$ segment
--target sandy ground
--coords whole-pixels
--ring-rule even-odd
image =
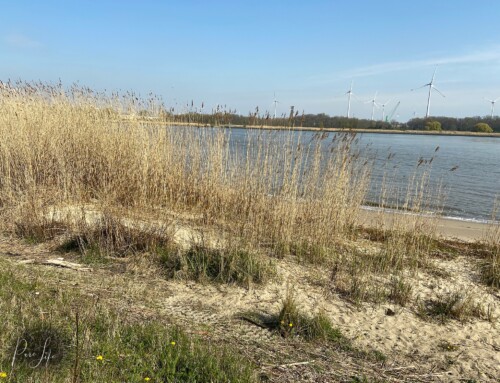
[[[443,323],[418,317],[414,303],[405,308],[388,303],[355,305],[339,295],[332,285],[328,268],[300,265],[293,259],[275,260],[279,278],[264,286],[243,287],[197,283],[190,281],[165,280],[150,258],[142,256],[119,260],[111,266],[96,266],[90,271],[78,271],[37,264],[21,264],[27,260],[43,261],[62,255],[53,251],[54,243],[31,246],[13,238],[1,237],[0,242],[0,257],[30,270],[50,269],[58,285],[64,288],[74,288],[105,300],[109,304],[148,317],[165,318],[186,328],[197,334],[237,345],[275,382],[307,381],[312,382],[352,381],[347,379],[354,373],[388,381],[441,382],[471,381],[484,382],[498,382],[500,377],[500,295],[498,290],[491,290],[477,282],[477,260],[459,256],[433,260],[434,266],[433,272],[422,271],[407,278],[414,286],[414,302],[434,297],[438,294],[460,291],[467,292],[489,309],[494,320],[473,319],[462,322],[453,320]],[[371,365],[342,354],[331,353],[327,349],[309,346],[293,340],[285,340],[266,330],[236,318],[236,314],[250,310],[271,314],[277,312],[288,288],[293,290],[302,311],[313,313],[322,310],[358,348],[379,350],[389,358],[384,364]],[[78,255],[64,255],[68,260],[78,262]],[[387,309],[392,309],[396,315],[387,315]],[[371,247],[372,243],[357,245]]]
[[[498,382],[500,377],[500,292],[479,283],[479,259],[459,254],[452,256],[436,256],[431,260],[432,268],[406,275],[405,279],[413,286],[412,302],[404,308],[387,302],[378,304],[367,303],[355,304],[342,296],[331,281],[331,269],[327,266],[300,265],[293,257],[274,261],[278,271],[277,279],[263,286],[240,287],[233,285],[218,285],[181,281],[166,280],[151,257],[141,256],[118,260],[111,266],[96,266],[90,271],[63,269],[39,263],[61,257],[52,243],[30,246],[15,238],[0,237],[0,257],[28,268],[49,268],[57,273],[58,283],[83,289],[92,295],[98,295],[120,309],[124,307],[147,316],[165,318],[197,333],[232,343],[245,350],[263,372],[269,374],[274,382],[296,381],[327,382],[343,381],[354,373],[392,381],[445,382],[467,381]],[[340,354],[336,354],[298,343],[285,341],[267,330],[236,318],[240,312],[257,311],[267,314],[276,313],[287,292],[287,287],[293,291],[300,308],[307,313],[325,312],[332,321],[356,346],[366,350],[375,349],[387,356],[387,362],[375,365]],[[418,315],[418,303],[454,292],[467,293],[489,313],[490,320],[474,318],[463,322],[451,320],[444,323]],[[444,219],[420,223],[435,225],[442,238],[470,241],[481,240],[488,229],[488,225]],[[199,232],[191,229],[184,218],[170,222],[174,240],[184,248],[200,241]],[[379,214],[373,211],[362,210],[362,224],[375,228],[381,219],[389,228],[401,214]],[[376,252],[378,243],[361,240],[350,245]],[[89,222],[97,221],[101,215],[97,210],[87,209],[86,218]],[[215,245],[220,244],[216,233],[206,232],[203,236]],[[68,261],[79,262],[79,254],[64,254]],[[67,218],[75,213],[74,209],[60,211]],[[276,370],[276,366],[289,363],[293,365]],[[389,309],[396,315],[386,315]],[[387,281],[390,276],[379,276]],[[25,264],[28,259],[35,264]]]
[[[423,222],[427,221],[429,225],[436,225],[437,234],[443,238],[453,240],[453,239],[462,241],[471,242],[483,240],[485,236],[490,228],[488,224],[482,223],[465,221],[443,218],[419,218]],[[360,222],[363,226],[370,227],[377,227],[381,219],[385,225],[389,227],[394,217],[400,217],[402,213],[385,212],[382,214],[373,210],[361,210]]]

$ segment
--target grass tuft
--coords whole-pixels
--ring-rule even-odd
[[[460,292],[451,292],[453,293],[441,294],[435,299],[430,299],[419,304],[418,312],[423,318],[437,319],[444,323],[451,319],[462,321],[465,321],[472,318],[487,319],[487,315],[485,309],[481,304],[474,301],[473,297],[469,294],[464,294]]]
[[[333,327],[331,322],[325,313],[321,312],[313,316],[309,316],[302,313],[298,308],[298,306],[292,294],[288,293],[283,302],[282,307],[273,325],[274,329],[280,333],[284,337],[295,336],[299,336],[308,341],[319,340],[333,342],[338,344],[347,345],[349,342],[341,333],[339,329]]]
[[[265,261],[258,255],[246,250],[232,248],[226,249],[214,249],[198,245],[194,245],[186,251],[172,247],[165,247],[157,249],[160,261],[166,272],[168,278],[192,279],[201,282],[207,281],[228,284],[234,283],[239,285],[248,286],[253,283],[261,284],[266,282],[276,274],[275,268],[269,260]]]
[[[490,255],[486,256],[481,262],[480,267],[481,277],[483,282],[487,285],[495,288],[500,289],[500,247],[496,247],[498,248],[492,250]]]
[[[413,286],[405,281],[403,277],[392,277],[390,282],[388,298],[393,302],[403,307],[405,307],[412,300],[413,294]]]
[[[321,312],[315,315],[311,316],[305,314],[300,311],[292,293],[288,292],[283,302],[279,313],[270,315],[265,315],[254,312],[247,312],[237,315],[240,319],[248,321],[260,327],[265,328],[278,333],[283,337],[299,337],[307,341],[322,341],[331,342],[344,349],[351,349],[351,345],[348,339],[341,334],[340,330],[334,327],[325,313]]]

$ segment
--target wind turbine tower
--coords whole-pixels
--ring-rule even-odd
[[[432,89],[436,90],[442,97],[446,96],[434,86],[434,82],[435,76],[437,69],[437,65],[434,72],[430,82],[418,88],[412,89],[410,90],[412,91],[429,86],[428,97],[426,114],[425,118],[428,118],[430,114],[430,108]]]
[[[351,81],[350,89],[345,94],[349,95],[348,96],[348,103],[347,114],[347,118],[350,118],[350,113],[351,101],[351,97],[353,94],[352,87],[353,89],[353,82]]]
[[[277,104],[280,102],[276,99],[276,95],[274,92],[274,102],[273,100],[274,106],[274,119],[276,119],[277,113]]]
[[[389,101],[384,102],[386,103],[380,104],[380,106],[382,109],[382,121],[385,121],[385,108],[387,105],[391,100],[387,100]]]
[[[491,104],[491,118],[493,118],[494,112],[494,106],[497,101],[500,100],[500,97],[494,100],[486,99],[485,97],[485,100],[490,102]]]
[[[367,101],[365,102],[366,104],[371,103],[372,105],[371,121],[375,120],[374,119],[374,113],[375,107],[376,107],[380,106],[376,103],[377,92],[376,92],[372,100]]]

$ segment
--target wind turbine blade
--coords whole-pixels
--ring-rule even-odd
[[[430,86],[430,83],[423,85],[419,87],[411,89],[411,91],[414,91],[425,87]]]
[[[432,78],[431,83],[431,85],[434,81],[435,76],[437,69],[438,65],[436,65]]]
[[[438,92],[442,97],[446,97],[445,96],[440,90],[433,86],[431,87]]]
[[[500,100],[500,97],[499,97],[496,99],[491,101],[495,103],[496,102],[499,100]]]
[[[496,102],[496,100],[492,100],[485,98],[483,99],[489,102]]]

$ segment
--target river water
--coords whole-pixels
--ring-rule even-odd
[[[391,182],[403,190],[413,175],[424,167],[429,175],[429,190],[440,190],[436,196],[440,197],[434,206],[430,204],[430,210],[437,209],[441,215],[450,218],[483,222],[491,220],[496,198],[500,197],[500,137],[453,136],[361,133],[357,136],[356,147],[362,157],[371,158],[373,165],[370,185],[366,200],[368,207],[377,204],[384,175],[390,175]],[[234,145],[244,146],[249,134],[248,130],[240,128],[232,128],[230,141]],[[315,132],[303,132],[296,132],[302,143],[310,142]],[[276,137],[282,134],[289,134],[289,131],[275,131],[269,136]],[[394,200],[400,197],[392,196]],[[335,135],[331,132],[330,137]]]

